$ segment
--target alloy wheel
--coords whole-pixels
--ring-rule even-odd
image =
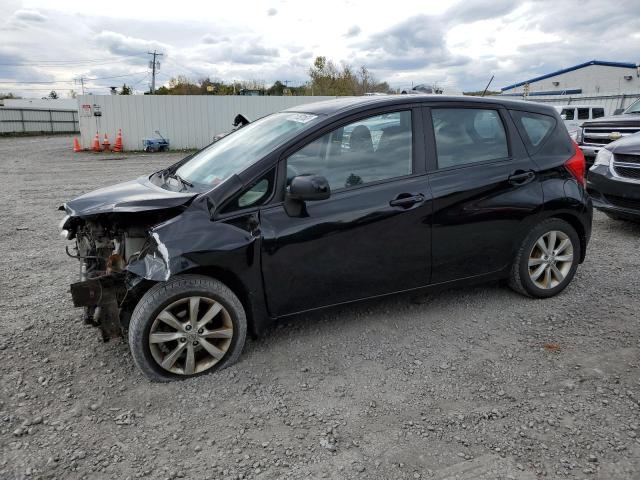
[[[172,373],[182,375],[191,375],[203,372],[211,368],[222,359],[230,347],[233,336],[233,324],[229,314],[222,304],[210,298],[198,296],[190,296],[171,303],[158,314],[151,327],[148,340],[151,353],[154,359],[161,368]]]
[[[570,271],[574,261],[574,251],[572,242],[568,235],[561,231],[557,230],[552,230],[542,235],[535,243],[529,255],[528,266],[528,272],[531,280],[539,289],[551,289],[556,287],[562,283]]]

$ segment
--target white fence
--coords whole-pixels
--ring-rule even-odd
[[[89,148],[98,131],[101,142],[106,132],[112,144],[118,129],[122,129],[124,150],[141,150],[143,138],[157,138],[156,130],[169,140],[171,149],[182,149],[201,148],[210,143],[216,134],[230,130],[235,116],[240,113],[252,121],[265,115],[298,105],[335,98],[336,97],[300,96],[204,96],[143,95],[121,96],[111,95],[99,96],[87,95],[78,97],[78,106],[82,148]]]
[[[74,110],[66,110],[23,108],[12,108],[0,107],[0,133],[5,135],[26,133],[26,134],[51,133],[70,133],[79,131],[78,122],[78,112]]]
[[[612,115],[616,109],[622,108],[626,108],[639,98],[640,94],[611,94],[607,95],[600,95],[596,96],[584,95],[556,96],[529,96],[525,98],[521,96],[508,96],[511,98],[555,105],[592,105],[604,107],[606,115]]]

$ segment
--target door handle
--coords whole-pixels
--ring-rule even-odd
[[[517,170],[511,174],[508,178],[509,183],[513,185],[523,185],[528,183],[534,180],[535,176],[535,172],[531,170],[523,171],[525,170]]]
[[[396,207],[408,208],[416,204],[424,201],[425,197],[421,194],[412,195],[412,194],[405,193],[399,195],[394,199],[389,202],[389,206]]]

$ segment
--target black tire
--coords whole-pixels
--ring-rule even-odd
[[[243,349],[246,337],[247,323],[243,306],[235,294],[223,283],[215,279],[201,275],[179,275],[166,282],[158,283],[145,293],[136,306],[131,318],[128,337],[131,352],[134,362],[146,377],[155,382],[165,382],[190,378],[214,372],[231,365],[237,361]],[[204,297],[215,301],[222,305],[228,314],[233,326],[233,334],[225,355],[207,370],[189,375],[172,373],[160,366],[152,354],[149,339],[150,331],[158,315],[172,303],[193,296]]]
[[[537,226],[532,229],[523,242],[516,255],[511,271],[509,282],[509,286],[515,291],[529,297],[538,298],[548,298],[556,295],[566,288],[575,275],[581,254],[581,247],[579,238],[575,230],[570,224],[563,220],[556,218],[551,218],[541,222]],[[529,257],[538,239],[546,233],[553,231],[558,231],[562,232],[570,239],[573,250],[573,261],[563,280],[559,284],[552,288],[541,288],[530,278],[529,271]]]

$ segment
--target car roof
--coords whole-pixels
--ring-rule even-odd
[[[511,109],[521,110],[544,113],[555,112],[553,106],[529,101],[525,101],[502,98],[497,96],[486,97],[466,96],[450,96],[426,94],[413,94],[407,95],[367,96],[339,97],[334,99],[300,105],[289,108],[286,111],[330,116],[351,111],[381,106],[423,103],[457,103],[462,102],[480,104],[501,105]]]

